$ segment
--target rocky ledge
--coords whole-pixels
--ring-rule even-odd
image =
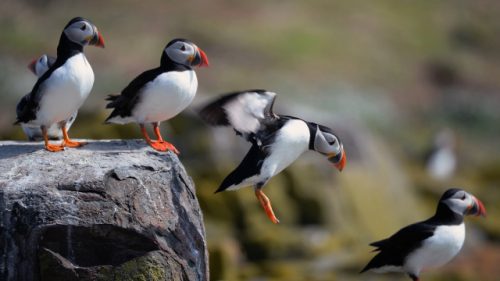
[[[146,146],[143,141],[125,141],[92,141],[84,147],[57,153],[46,152],[40,143],[10,142],[0,142],[0,280],[14,281],[48,280],[52,281],[91,280],[208,280],[208,260],[202,214],[196,197],[193,182],[174,153],[159,153]]]

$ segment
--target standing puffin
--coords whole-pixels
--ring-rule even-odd
[[[124,124],[132,122],[139,123],[142,134],[149,145],[160,152],[170,150],[178,154],[178,150],[170,143],[162,139],[159,127],[160,122],[173,118],[187,107],[193,100],[197,91],[198,83],[196,74],[192,67],[197,66],[201,67],[209,65],[208,59],[205,53],[193,43],[184,39],[174,39],[167,44],[162,53],[159,67],[144,72],[138,76],[118,95],[111,95],[106,99],[110,101],[106,107],[114,109],[104,123]],[[157,140],[151,140],[145,128],[146,123],[152,124]]]
[[[428,174],[433,178],[437,180],[447,180],[451,178],[456,171],[457,167],[458,160],[456,148],[456,137],[451,129],[445,128],[438,133],[435,137],[434,142],[432,149],[428,153],[426,159],[426,169]]]
[[[53,65],[56,59],[54,57],[44,54],[38,58],[33,60],[27,67],[39,78]],[[43,140],[43,135],[41,130],[39,126],[22,123],[21,125],[24,132],[27,136],[30,141],[38,141]],[[63,135],[59,124],[52,124],[47,130],[48,138],[54,140],[62,139]],[[73,115],[66,121],[66,130],[68,131],[76,118],[77,114],[76,110]],[[22,99],[18,106],[18,109],[22,109],[27,100],[29,95],[25,95]]]
[[[23,124],[39,126],[42,132],[46,149],[53,152],[60,151],[66,147],[79,147],[85,143],[70,140],[67,131],[67,121],[83,103],[91,91],[94,81],[94,73],[83,52],[84,46],[89,45],[104,47],[104,42],[102,37],[95,26],[89,21],[80,17],[71,20],[65,27],[61,35],[57,51],[57,59],[38,80],[29,94],[22,98],[17,107],[17,119],[16,124]],[[59,145],[48,144],[48,128],[54,124],[59,124],[63,135],[63,142]]]
[[[414,281],[418,281],[420,272],[425,269],[444,265],[457,255],[463,245],[465,237],[464,215],[486,216],[486,211],[484,205],[477,198],[461,189],[452,188],[447,190],[442,196],[438,204],[436,214],[427,220],[410,225],[403,228],[389,238],[369,244],[377,249],[373,250],[378,253],[365,267],[360,273],[371,270],[377,273],[394,272],[404,272]]]
[[[261,189],[274,176],[290,165],[303,153],[308,150],[314,150],[324,155],[340,171],[345,167],[346,158],[342,143],[330,128],[290,116],[273,114],[273,105],[276,97],[275,93],[264,90],[249,90],[227,94],[207,105],[200,112],[201,118],[211,125],[231,126],[237,133],[252,144],[250,149],[238,167],[225,178],[216,192],[238,189],[247,186],[254,186],[255,194],[272,223],[280,223],[274,214],[270,201]]]

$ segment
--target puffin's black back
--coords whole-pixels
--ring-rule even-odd
[[[423,241],[433,235],[437,225],[427,223],[427,221],[422,222],[410,225],[400,230],[389,238],[371,243],[370,245],[377,248],[373,252],[379,252],[363,269],[361,273],[373,268],[377,268],[388,265],[398,266],[402,266],[407,256],[416,249],[420,247]]]
[[[379,252],[367,265],[361,272],[386,265],[390,265],[401,266],[409,254],[421,246],[423,241],[433,235],[438,226],[449,225],[460,225],[463,221],[463,215],[453,212],[443,201],[453,196],[460,189],[448,189],[442,196],[438,204],[435,215],[427,220],[407,226],[388,238],[383,240],[369,244],[377,248],[374,250]]]

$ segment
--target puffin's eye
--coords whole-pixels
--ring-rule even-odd
[[[186,49],[185,45],[182,45],[180,49],[181,51],[185,51]]]
[[[461,200],[465,200],[466,199],[466,195],[464,194],[461,198]]]
[[[86,25],[85,24],[80,28],[82,31],[86,30]]]

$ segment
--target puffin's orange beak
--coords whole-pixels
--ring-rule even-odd
[[[201,67],[208,67],[209,65],[209,63],[208,58],[204,51],[197,47],[196,46],[197,50],[195,56],[192,58],[191,65]]]
[[[483,203],[478,199],[472,195],[474,203],[468,206],[466,214],[469,215],[481,216],[486,217],[486,210]]]
[[[104,40],[101,34],[96,29],[94,35],[89,42],[89,45],[94,45],[94,46],[103,48],[105,47],[104,42]]]
[[[336,155],[328,155],[328,159],[340,172],[344,169],[346,162],[346,155],[343,147],[342,145],[341,152]]]

